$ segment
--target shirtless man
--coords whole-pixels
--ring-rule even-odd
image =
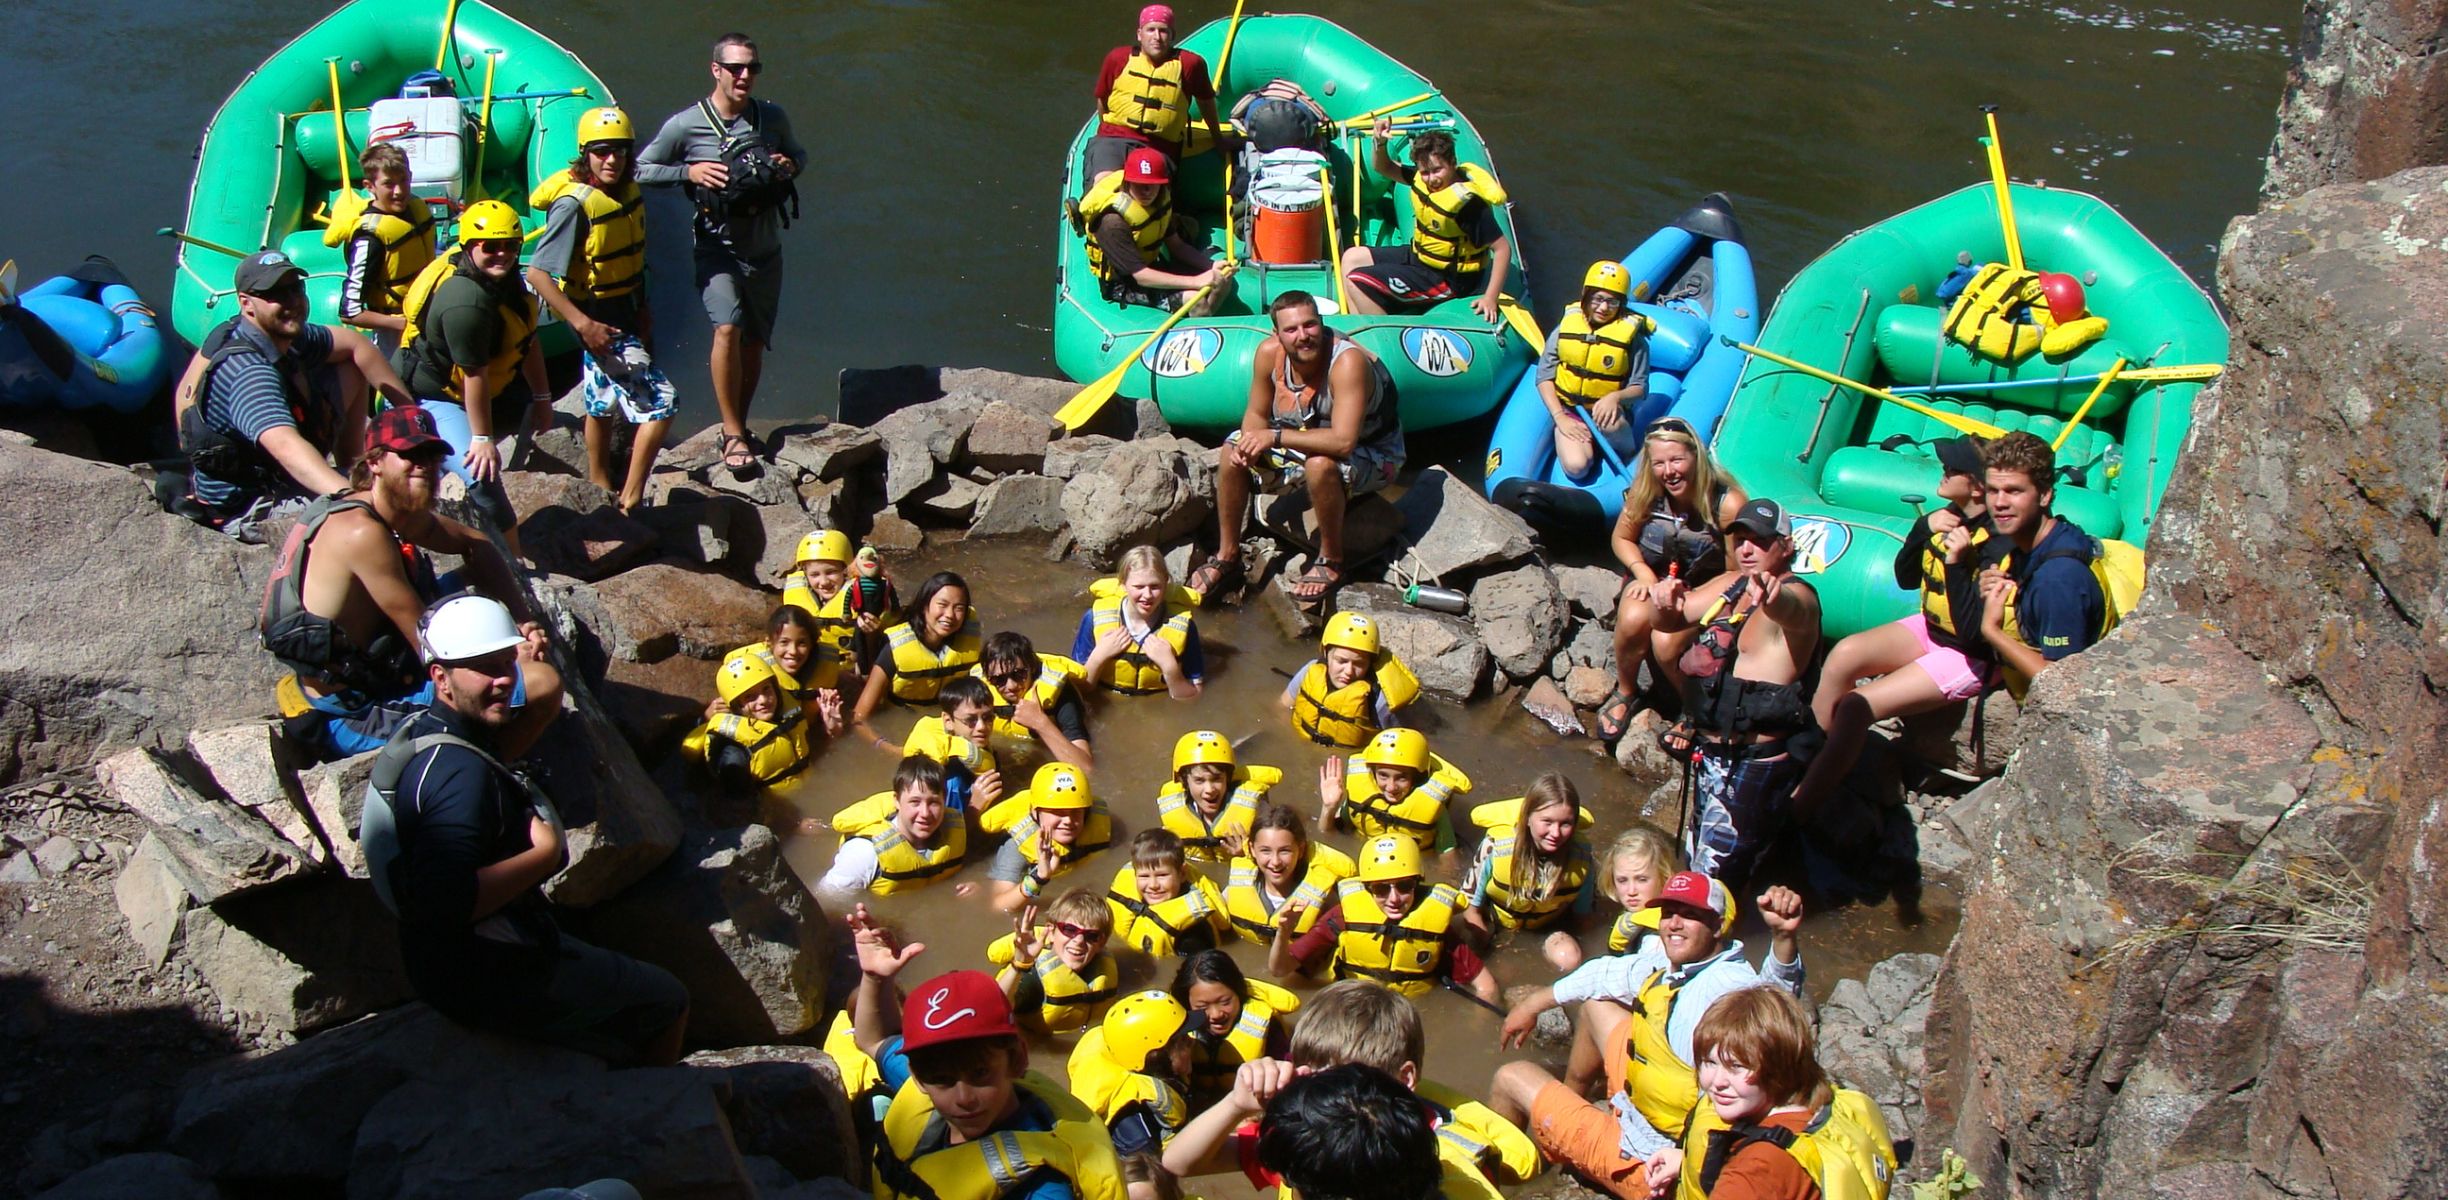
[[[1318,525],[1318,554],[1297,582],[1294,595],[1305,604],[1319,604],[1342,582],[1345,567],[1343,518],[1348,500],[1381,489],[1395,479],[1406,452],[1391,379],[1372,354],[1324,324],[1313,296],[1295,289],[1280,294],[1269,307],[1275,335],[1255,351],[1248,406],[1241,426],[1220,449],[1216,491],[1220,525],[1217,555],[1192,575],[1188,585],[1209,597],[1240,588],[1245,578],[1239,538],[1254,487],[1272,495],[1305,484]]]
[[[351,471],[351,490],[310,507],[283,549],[261,631],[265,646],[297,674],[280,687],[281,706],[294,735],[321,758],[337,759],[381,747],[395,728],[434,699],[418,660],[419,620],[429,604],[451,589],[433,571],[427,552],[459,556],[468,584],[506,604],[528,639],[519,649],[519,683],[512,702],[517,715],[501,732],[501,747],[508,758],[524,754],[560,709],[561,681],[545,657],[548,642],[510,568],[490,538],[433,511],[436,482],[449,449],[425,408],[411,405],[387,409],[371,425],[365,457]]]
[[[1700,627],[1699,637],[1682,658],[1686,711],[1694,735],[1697,819],[1686,844],[1692,868],[1743,889],[1759,859],[1786,821],[1801,769],[1786,751],[1787,740],[1811,726],[1810,698],[1799,685],[1821,635],[1819,602],[1812,587],[1793,578],[1790,518],[1775,500],[1752,499],[1725,530],[1732,568],[1694,589],[1672,575],[1653,590],[1660,632]]]

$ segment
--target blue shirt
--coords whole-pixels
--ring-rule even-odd
[[[1179,657],[1186,680],[1194,683],[1203,683],[1204,673],[1203,653],[1196,625],[1192,623],[1186,628],[1183,650]],[[1083,613],[1078,626],[1070,657],[1084,664],[1094,651],[1098,639],[1094,631],[1094,610]]]
[[[2095,643],[2106,614],[2105,599],[2089,564],[2099,551],[2093,540],[2076,525],[2061,518],[2027,555],[2018,555],[2010,573],[2017,585],[2016,617],[2021,639],[2051,661],[2061,660]]]
[[[886,1092],[894,1095],[913,1077],[901,1035],[892,1035],[877,1045],[871,1054]],[[997,1124],[992,1131],[1047,1132],[1054,1127],[1053,1116],[1023,1092],[1019,1108],[1010,1119]],[[1078,1193],[1066,1179],[1048,1176],[1025,1191],[1014,1194],[1013,1200],[1077,1200]]]
[[[296,429],[320,450],[331,450],[334,398],[319,390],[313,377],[331,358],[335,343],[330,329],[307,323],[285,352],[275,353],[264,334],[243,317],[231,319],[225,339],[217,329],[204,340],[207,348],[216,349],[232,340],[248,344],[258,353],[234,355],[212,368],[201,400],[204,421],[217,430],[258,444],[266,433],[279,428]],[[197,471],[193,476],[193,492],[199,501],[218,512],[243,511],[256,497],[238,485]],[[299,401],[310,423],[302,428],[291,409],[289,389],[283,373],[293,374],[299,382]],[[308,495],[307,487],[294,486],[294,495]]]

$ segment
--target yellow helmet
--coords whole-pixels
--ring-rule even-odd
[[[1422,874],[1420,852],[1417,842],[1409,837],[1400,835],[1384,835],[1371,840],[1362,847],[1358,855],[1357,880],[1363,884],[1375,882],[1417,877]]]
[[[1354,755],[1355,760],[1367,766],[1394,766],[1408,769],[1424,777],[1432,771],[1432,758],[1426,737],[1417,730],[1406,728],[1392,728],[1380,731],[1367,745]]]
[[[1380,652],[1381,644],[1378,628],[1375,622],[1365,615],[1354,612],[1342,612],[1335,615],[1327,624],[1321,637],[1321,646],[1348,648],[1373,657]]]
[[[1198,730],[1184,735],[1178,739],[1172,755],[1172,771],[1177,777],[1187,766],[1209,764],[1221,765],[1229,768],[1235,765],[1234,751],[1229,741],[1221,733],[1211,730]]]
[[[820,529],[803,536],[798,545],[795,562],[816,561],[849,564],[854,556],[852,543],[846,534],[838,530]]]
[[[581,147],[609,141],[635,142],[634,127],[624,111],[616,107],[605,106],[588,110],[579,120],[577,142]]]
[[[1595,288],[1615,293],[1620,296],[1629,296],[1631,285],[1629,273],[1618,261],[1604,260],[1593,264],[1586,273],[1583,284],[1584,289]]]
[[[1149,1055],[1171,1043],[1188,1023],[1188,1009],[1167,991],[1150,989],[1137,992],[1117,1000],[1103,1018],[1101,1027],[1107,1056],[1127,1070],[1136,1071],[1144,1069]]]
[[[718,693],[724,703],[729,704],[764,683],[776,679],[774,667],[762,656],[744,648],[731,652],[719,666],[716,681]]]
[[[497,200],[485,200],[470,205],[461,216],[457,236],[462,243],[502,239],[521,239],[522,232],[518,215],[509,205]]]
[[[1094,805],[1086,777],[1070,764],[1055,762],[1042,765],[1031,779],[1031,809],[1071,810],[1086,810]]]

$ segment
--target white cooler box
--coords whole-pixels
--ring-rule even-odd
[[[406,155],[415,196],[456,209],[463,193],[467,123],[460,100],[449,97],[382,99],[374,102],[370,110],[369,141],[397,143]]]

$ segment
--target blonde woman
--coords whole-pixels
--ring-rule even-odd
[[[1695,635],[1693,630],[1658,633],[1652,590],[1672,575],[1690,586],[1724,571],[1725,555],[1721,531],[1749,499],[1740,486],[1715,463],[1688,423],[1673,416],[1656,421],[1648,432],[1610,542],[1629,573],[1616,616],[1614,646],[1618,687],[1599,708],[1599,736],[1610,743],[1621,737],[1639,703],[1639,664],[1648,659],[1659,694],[1678,695],[1682,681],[1674,662]]]

